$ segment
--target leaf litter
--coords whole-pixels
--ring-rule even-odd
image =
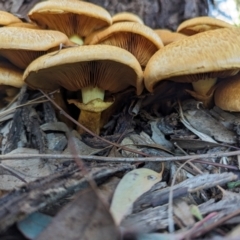
[[[109,126],[110,129],[104,128],[101,137],[94,135],[90,132],[81,136],[64,122],[58,120],[53,100],[47,95],[36,92],[30,93],[23,88],[15,102],[0,116],[1,147],[0,182],[1,193],[0,204],[0,237],[6,236],[6,230],[37,212],[43,213],[52,218],[52,222],[41,231],[36,239],[98,239],[118,239],[130,236],[136,239],[184,239],[212,237],[212,231],[217,231],[216,235],[222,239],[229,236],[234,236],[238,230],[240,211],[238,207],[239,189],[237,184],[239,174],[237,157],[240,153],[238,146],[238,118],[233,114],[225,114],[217,109],[205,110],[195,100],[181,101],[176,104],[173,112],[167,115],[161,115],[160,110],[141,109],[142,100],[133,102],[127,106]],[[134,114],[126,109],[129,107],[134,110]],[[234,187],[228,189],[230,182]],[[169,227],[174,225],[173,232]],[[224,232],[220,229],[224,225]],[[19,124],[20,117],[23,121]]]

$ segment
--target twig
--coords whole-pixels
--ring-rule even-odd
[[[214,153],[202,154],[185,156],[161,157],[141,157],[133,158],[113,157],[95,156],[87,155],[83,155],[65,154],[67,155],[59,154],[12,154],[0,155],[0,160],[20,159],[31,158],[40,158],[59,159],[72,159],[76,157],[79,158],[86,160],[102,161],[109,162],[135,162],[142,161],[147,162],[178,161],[185,161],[190,159],[190,158],[194,160],[196,159],[203,158],[212,158],[226,156],[231,156],[240,155],[240,151],[233,151],[231,152],[222,152]],[[228,165],[223,165],[221,166],[227,168]],[[238,169],[237,167],[233,169]],[[208,163],[211,164],[211,162]]]

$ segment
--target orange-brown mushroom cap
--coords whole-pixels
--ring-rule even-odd
[[[33,60],[42,55],[53,49],[57,49],[60,48],[60,45],[73,46],[73,45],[69,40],[67,36],[61,32],[49,30],[43,30],[26,28],[12,27],[2,27],[0,30],[0,55],[6,58],[15,65],[21,69],[25,69]]]
[[[156,84],[163,79],[171,79],[180,82],[188,82],[199,81],[197,80],[212,77],[225,77],[236,74],[240,68],[240,43],[240,28],[223,28],[221,29],[217,29],[213,31],[208,31],[194,35],[172,43],[164,47],[154,54],[147,64],[144,74],[144,82],[147,89],[151,92]]]
[[[23,86],[24,82],[22,78],[23,74],[23,71],[18,68],[10,63],[2,61],[0,61],[0,85],[4,85],[20,88]]]
[[[111,25],[112,22],[111,15],[103,8],[94,4],[82,1],[74,0],[61,0],[57,1],[47,1],[41,2],[35,5],[31,10],[28,15],[32,21],[37,23],[41,27],[60,31],[64,33],[69,37],[75,34],[81,37],[84,37],[90,34],[92,31]]]
[[[95,87],[114,93],[121,91],[130,86],[134,86],[138,95],[142,92],[143,88],[142,70],[136,58],[130,53],[123,49],[113,46],[106,46],[95,45],[93,46],[81,46],[72,48],[64,49],[58,52],[47,54],[37,59],[31,63],[25,71],[23,78],[28,85],[33,88],[51,91],[56,89],[61,86],[71,91],[77,91],[83,88],[89,87]]]
[[[225,28],[234,27],[234,26],[222,20],[207,16],[202,16],[200,17],[193,18],[185,21],[180,24],[177,29],[177,32],[182,33],[186,35],[193,35],[201,32],[218,29],[219,28]]]
[[[0,103],[0,107],[1,109],[7,105],[9,103],[13,101],[13,100],[19,92],[21,87],[25,84],[22,78],[23,74],[23,71],[18,68],[5,60],[0,59],[0,96],[1,100]]]
[[[182,39],[188,36],[185,35],[177,32],[173,32],[167,29],[155,29],[154,31],[158,34],[162,41],[164,45],[165,46],[175,41],[181,40]]]
[[[159,36],[150,28],[142,24],[131,22],[119,22],[107,28],[102,31],[98,32],[93,37],[92,35],[89,42],[87,37],[84,42],[91,45],[94,44],[103,44],[117,46],[127,50],[133,54],[138,60],[141,66],[145,67],[147,63],[150,58],[158,49],[163,48],[163,44]]]
[[[215,105],[226,111],[239,112],[240,110],[240,74],[238,73],[237,75],[227,78],[226,80],[221,82],[217,87],[215,91],[214,98]]]
[[[6,26],[13,23],[18,23],[23,22],[20,19],[12,14],[5,11],[0,11],[0,26]]]
[[[119,12],[112,16],[112,23],[114,24],[118,22],[136,22],[142,24],[144,24],[142,19],[137,15],[129,12]]]

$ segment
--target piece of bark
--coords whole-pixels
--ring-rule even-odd
[[[15,111],[12,122],[6,141],[6,143],[2,150],[2,153],[5,154],[10,152],[18,147],[18,142],[20,141],[21,135],[24,131],[24,121],[22,121],[20,120],[22,115],[23,109],[24,108],[19,108]],[[27,87],[25,86],[23,86],[20,91],[17,103],[17,105],[20,105],[26,103],[28,96],[27,91],[26,93]]]

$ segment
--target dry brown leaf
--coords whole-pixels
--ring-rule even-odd
[[[111,215],[105,206],[99,198],[97,193],[90,188],[90,189],[82,191],[78,193],[75,199],[64,207],[62,211],[55,217],[50,225],[46,229],[36,240],[47,240],[45,239],[57,240],[61,239],[74,240],[78,239],[81,240],[115,240],[120,239],[120,235]]]

